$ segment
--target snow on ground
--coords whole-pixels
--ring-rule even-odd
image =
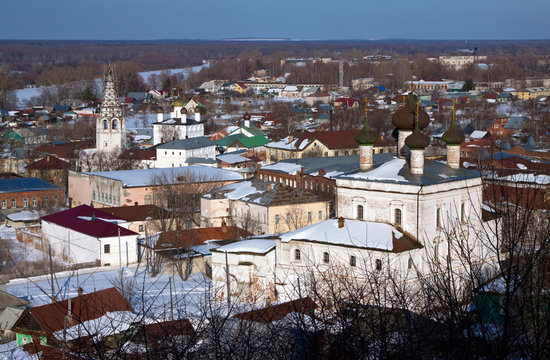
[[[149,82],[149,77],[152,75],[160,76],[160,74],[164,72],[168,72],[170,75],[179,74],[183,74],[184,78],[188,76],[190,72],[198,72],[202,70],[203,68],[211,66],[210,65],[210,63],[207,63],[202,65],[191,67],[181,68],[175,69],[161,70],[142,72],[138,73],[143,79],[145,82]]]
[[[149,277],[143,265],[138,268],[137,264],[123,269],[123,282],[125,286],[124,293],[131,293],[131,305],[138,314],[147,316],[157,320],[168,319],[170,312],[170,278],[172,278],[172,293],[174,318],[183,318],[192,315],[199,315],[200,308],[210,293],[210,280],[202,273],[191,275],[187,281],[183,281],[177,276],[172,276],[161,274],[155,277]],[[55,273],[54,291],[58,299],[62,300],[78,296],[78,288],[82,288],[87,293],[114,287],[120,288],[120,271],[118,267],[98,267],[72,271]],[[13,295],[24,298],[30,301],[30,306],[38,306],[50,303],[51,289],[50,275],[29,278],[13,279],[7,285],[7,292]]]
[[[157,113],[149,112],[138,112],[140,113],[125,114],[126,126],[127,131],[133,131],[137,129],[148,128],[152,128],[152,124],[157,121]]]
[[[183,74],[183,78],[186,78],[190,73],[194,72],[198,72],[204,68],[211,65],[207,63],[202,65],[198,66],[174,69],[139,72],[138,74],[143,78],[145,82],[148,82],[149,77],[154,74],[158,76],[163,72],[167,72],[171,74]],[[29,101],[40,96],[42,91],[45,87],[37,87],[35,88],[27,88],[14,90],[17,98],[17,107],[23,107],[27,105]],[[96,83],[98,91],[102,92],[102,83],[101,79],[96,79]],[[53,91],[54,87],[49,86]]]
[[[29,245],[23,244],[16,240],[15,229],[11,227],[7,227],[4,225],[0,225],[0,239],[3,239],[8,242],[2,245],[6,244],[11,247],[11,252],[14,262],[18,263],[22,261],[38,261],[43,260],[47,257],[44,253]],[[0,259],[0,263],[2,263],[2,265],[6,265],[5,261],[12,261],[8,259]]]

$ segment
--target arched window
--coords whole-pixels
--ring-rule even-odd
[[[394,221],[395,225],[401,225],[402,223],[402,214],[401,209],[395,209],[394,214]]]
[[[328,252],[324,252],[323,255],[323,262],[325,263],[329,263],[330,259],[329,257],[329,253]]]
[[[461,203],[461,222],[466,222],[466,216],[465,207],[465,203]]]
[[[382,263],[381,259],[376,259],[375,262],[375,269],[378,271],[382,270]]]
[[[294,254],[294,259],[298,261],[301,260],[301,251],[299,249],[295,249]]]
[[[109,123],[106,119],[104,120],[103,121],[103,128],[106,129],[104,130],[109,129]]]
[[[364,217],[364,209],[363,205],[357,205],[357,219],[363,219]]]
[[[356,256],[351,255],[350,258],[350,265],[351,267],[355,267],[356,265]]]
[[[441,208],[437,208],[436,211],[436,226],[437,228],[441,228],[442,225],[441,220]]]
[[[115,129],[115,131],[118,127],[118,123],[117,119],[113,119],[112,124],[112,129]]]

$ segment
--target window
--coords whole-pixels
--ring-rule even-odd
[[[92,200],[96,201],[94,200],[96,200],[96,194],[94,189],[92,192]]]
[[[143,232],[144,230],[144,225],[142,224],[140,224],[138,228],[139,233],[140,232]]]
[[[364,215],[364,209],[363,205],[357,205],[357,219],[363,219]]]
[[[323,215],[322,211],[319,211],[318,214],[318,220],[322,220],[323,219]]]
[[[104,253],[106,254],[110,253],[110,244],[104,244]]]
[[[294,254],[294,260],[300,261],[301,259],[301,251],[299,249],[295,249]]]
[[[310,212],[312,211],[308,212],[308,222],[311,222],[312,220],[312,212]]]
[[[381,259],[376,259],[375,262],[375,269],[378,271],[382,270],[382,263]]]
[[[8,208],[7,207],[7,202],[4,198],[4,200],[2,200],[1,204],[1,208],[4,209]]]
[[[275,215],[275,224],[279,224],[279,219],[280,219],[279,215]]]
[[[356,267],[356,256],[352,256],[354,255],[350,256],[350,266],[355,267]]]
[[[115,118],[112,122],[112,129],[115,129],[116,130],[118,126],[117,121]]]
[[[437,228],[441,228],[441,208],[437,208],[436,211],[436,226]]]
[[[32,206],[35,207],[37,206],[37,198],[35,197],[33,197],[32,202]]]
[[[12,199],[11,202],[11,207],[14,208],[16,207],[16,199]]]
[[[466,222],[465,204],[466,203],[461,203],[461,222]]]
[[[395,209],[394,212],[394,221],[395,225],[401,225],[402,223],[402,214],[401,209]]]
[[[28,198],[24,198],[23,201],[23,207],[28,207]]]
[[[107,120],[103,120],[103,128],[106,129],[104,130],[109,129],[109,125]]]
[[[287,213],[286,218],[286,222],[289,223],[290,223],[291,218],[290,213]]]
[[[186,220],[186,229],[191,229],[192,227],[192,221],[190,220]]]
[[[435,243],[434,246],[434,258],[433,260],[435,264],[439,264],[439,243]]]
[[[329,263],[330,257],[329,259],[329,254],[328,252],[324,252],[323,255],[323,262],[325,263]]]
[[[409,258],[408,261],[408,269],[412,269],[414,267],[414,263],[412,258]]]
[[[112,204],[112,195],[109,195],[109,199],[108,203],[111,204]]]
[[[44,205],[47,206],[49,205],[49,198],[50,197],[46,196],[44,198]]]

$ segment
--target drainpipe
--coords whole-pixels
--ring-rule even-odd
[[[416,226],[417,227],[416,232],[417,240],[420,244],[419,233],[419,196],[423,188],[423,185],[420,185],[420,188],[417,194],[417,210],[416,208],[417,213]]]

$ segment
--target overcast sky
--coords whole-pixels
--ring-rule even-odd
[[[96,0],[92,1],[74,0],[2,0],[1,4],[0,39],[77,39],[90,40],[209,39],[256,37],[325,40],[340,39],[452,39],[458,40],[481,39],[550,39],[550,26],[548,20],[550,13],[550,0],[426,0],[414,1],[392,0],[330,0],[200,0],[196,1],[178,0]]]

